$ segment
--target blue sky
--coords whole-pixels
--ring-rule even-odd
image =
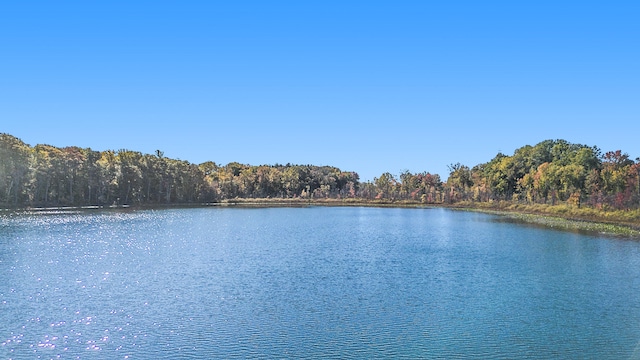
[[[471,166],[491,160],[499,150],[510,155],[518,147],[552,138],[599,147],[604,151],[621,149],[633,158],[640,157],[640,2],[634,1],[227,1],[14,1],[0,5],[0,132],[10,133],[30,144],[73,145],[101,150],[123,148],[151,153],[160,148],[167,156],[198,163],[210,160],[223,164],[233,161],[255,165],[281,163],[331,165],[360,173],[362,180],[371,180],[386,171],[396,174],[403,170],[437,173],[447,179],[447,165],[458,162]]]

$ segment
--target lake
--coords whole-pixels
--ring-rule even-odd
[[[159,359],[335,358],[346,359],[398,358],[569,359],[640,359],[640,243],[636,241],[570,233],[504,222],[494,215],[439,209],[417,209],[309,207],[305,208],[211,208],[148,210],[63,211],[46,213],[5,213],[0,216],[0,358]]]

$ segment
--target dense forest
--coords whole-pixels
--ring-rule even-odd
[[[602,209],[637,209],[640,205],[640,159],[633,160],[620,150],[603,153],[596,147],[569,143],[564,140],[546,140],[534,146],[522,146],[510,156],[499,153],[491,161],[471,167],[460,164],[451,164],[449,178],[443,182],[438,174],[403,172],[397,176],[387,172],[369,182],[360,182],[358,173],[329,166],[297,165],[247,165],[234,162],[222,166],[210,161],[200,164],[165,157],[159,149],[155,154],[144,154],[132,150],[100,151],[70,146],[62,148],[46,145],[31,146],[10,134],[0,134],[0,204],[4,207],[30,207],[53,206],[210,203],[239,198],[314,199],[350,199],[388,201],[410,201],[428,204],[505,201],[538,204],[566,204],[577,207],[586,206]]]

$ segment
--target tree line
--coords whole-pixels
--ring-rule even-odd
[[[524,203],[554,204],[563,203],[580,207],[586,205],[596,208],[629,209],[638,209],[640,201],[640,159],[632,160],[629,155],[618,150],[602,153],[599,148],[570,143],[564,140],[546,140],[534,146],[527,145],[516,150],[512,157],[499,153],[489,162],[477,165],[472,168],[459,164],[450,166],[450,174],[447,181],[448,201],[453,202],[462,200],[482,202],[505,200]]]
[[[397,176],[386,171],[372,181],[361,182],[357,173],[330,166],[298,165],[250,165],[233,162],[222,166],[211,161],[198,164],[166,157],[161,151],[149,154],[124,149],[100,151],[72,146],[63,148],[40,144],[32,147],[10,134],[0,134],[0,203],[5,207],[149,204],[204,203],[240,198],[313,199],[358,199],[368,201],[408,201],[430,204],[453,203],[461,201],[487,202],[504,200],[521,202],[554,204],[560,202],[578,206],[609,207],[618,209],[637,208],[640,200],[640,162],[619,151],[603,153],[597,148],[570,143],[564,140],[546,140],[534,146],[523,146],[510,156],[499,153],[492,161],[469,168],[461,164],[451,164],[449,178],[444,182],[438,174],[403,172]]]
[[[197,165],[186,161],[167,158],[160,150],[153,154],[144,154],[126,149],[120,150],[95,151],[89,148],[69,147],[61,148],[49,145],[30,146],[10,134],[0,134],[0,204],[17,207],[32,206],[55,206],[194,203],[213,202],[237,198],[329,198],[356,197],[359,193],[359,178],[356,172],[346,172],[332,166],[292,165],[272,165],[252,166],[233,162],[223,166],[210,161]]]

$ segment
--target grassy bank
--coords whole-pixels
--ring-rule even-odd
[[[402,207],[411,208],[431,206],[440,206],[438,205],[429,205],[414,201],[371,200],[354,198],[340,199],[309,199],[295,198],[289,199],[271,198],[239,199],[232,199],[224,200],[218,203],[213,203],[208,205],[221,206],[253,206],[257,207],[274,206],[357,206],[380,207]]]
[[[471,202],[460,202],[452,207],[468,210],[485,212],[503,216],[507,219],[522,222],[571,231],[578,231],[636,238],[640,238],[640,210],[603,210],[565,205],[519,204],[505,202],[483,203]]]

